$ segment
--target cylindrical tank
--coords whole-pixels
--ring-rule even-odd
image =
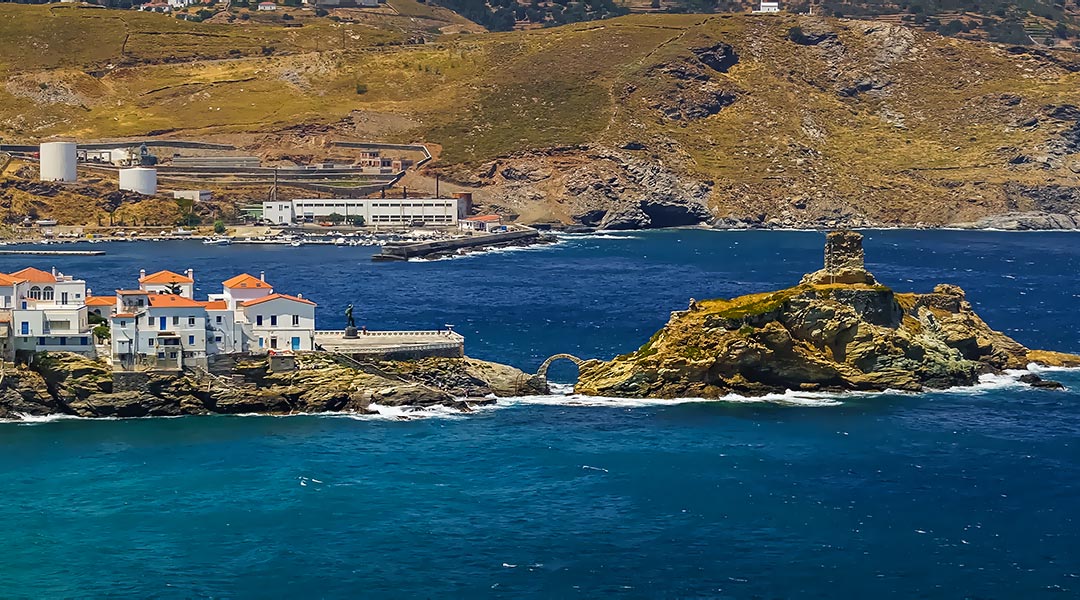
[[[152,168],[134,167],[135,168],[121,169],[119,172],[119,189],[132,191],[146,195],[154,195],[157,191],[157,178],[156,169]]]
[[[40,181],[52,181],[75,182],[77,178],[76,144],[72,142],[48,142],[40,144]]]

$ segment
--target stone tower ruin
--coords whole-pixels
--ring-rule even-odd
[[[832,284],[864,284],[873,285],[877,282],[872,275],[866,271],[864,263],[864,253],[862,242],[863,237],[860,233],[844,230],[828,232],[826,239],[824,257],[824,268],[803,278],[803,283],[819,285]]]

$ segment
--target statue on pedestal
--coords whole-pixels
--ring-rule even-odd
[[[345,338],[357,338],[357,329],[355,325],[353,310],[353,304],[348,304],[345,310],[345,315],[347,323],[345,330]]]

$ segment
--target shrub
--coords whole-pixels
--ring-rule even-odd
[[[222,234],[226,233],[226,227],[223,221],[219,219],[215,221],[213,225],[213,229],[215,234]]]
[[[362,95],[368,92],[368,85],[361,83],[357,83],[355,87],[355,91],[357,95]]]

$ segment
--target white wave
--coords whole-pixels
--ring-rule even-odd
[[[557,238],[562,238],[570,240],[590,240],[594,239],[607,240],[637,240],[644,239],[643,237],[631,234],[621,234],[613,232],[581,233],[567,233],[561,232],[555,234]]]
[[[739,403],[769,403],[783,405],[813,407],[835,406],[840,404],[844,395],[818,392],[790,391],[754,397],[731,394],[718,398],[685,397],[668,399],[650,398],[626,398],[589,396],[573,393],[560,393],[548,395],[501,398],[497,403],[501,406],[536,405],[594,407],[607,407],[636,408],[695,403],[714,403],[718,402]]]

